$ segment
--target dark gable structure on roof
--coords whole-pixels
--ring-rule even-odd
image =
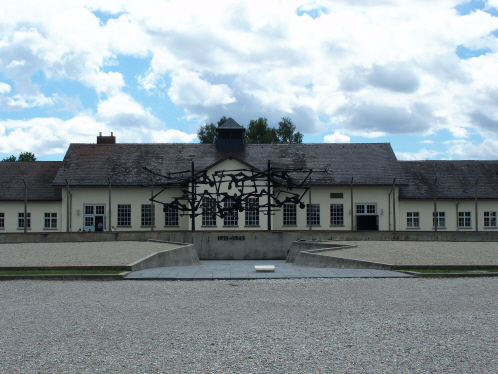
[[[121,231],[160,230],[267,230],[309,230],[336,230],[429,231],[438,230],[497,231],[496,216],[498,209],[498,161],[398,161],[389,143],[341,144],[243,144],[244,128],[230,118],[218,128],[218,144],[119,144],[114,136],[97,136],[97,144],[70,144],[63,162],[0,162],[0,231],[9,232],[22,229],[25,198],[24,178],[28,187],[27,211],[32,230],[92,231],[116,228]],[[230,215],[219,214],[226,204],[229,208],[231,196],[251,193],[236,184],[231,189],[228,182],[217,190],[215,185],[192,185],[188,176],[223,176],[234,181],[241,171],[247,174],[260,174],[270,170],[288,170],[293,180],[307,178],[307,174],[295,170],[313,171],[304,184],[307,189],[289,191],[273,182],[269,189],[265,179],[258,181],[260,191],[266,191],[269,195],[254,193]],[[282,200],[287,192],[299,196],[299,204],[284,204],[273,210],[259,209],[275,196]],[[196,211],[180,211],[170,204],[176,200]],[[191,196],[200,196],[198,189],[206,189],[199,201]]]

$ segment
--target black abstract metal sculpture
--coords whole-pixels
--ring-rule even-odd
[[[195,172],[193,161],[191,170],[169,173],[165,175],[157,173],[144,166],[145,171],[164,179],[164,183],[159,184],[163,187],[159,192],[151,197],[150,201],[163,205],[163,212],[172,209],[178,209],[180,215],[189,215],[192,220],[192,230],[195,230],[195,217],[204,214],[214,219],[217,216],[223,219],[247,210],[262,212],[271,216],[276,208],[280,208],[285,204],[296,204],[303,210],[306,204],[301,201],[311,187],[305,185],[313,172],[327,172],[327,170],[317,170],[301,168],[295,169],[272,168],[269,160],[267,170],[245,169],[224,170],[216,171],[209,175],[207,169]],[[173,197],[173,201],[168,203],[157,199],[166,189],[182,187],[182,196]],[[268,218],[268,229],[271,229],[271,220]],[[265,202],[260,202],[261,197],[266,197]],[[204,203],[209,200],[209,204]]]

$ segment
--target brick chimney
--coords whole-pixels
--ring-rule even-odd
[[[97,144],[116,144],[116,138],[113,134],[113,132],[112,131],[110,136],[102,136],[102,131],[101,133],[100,131],[99,136],[97,136]]]

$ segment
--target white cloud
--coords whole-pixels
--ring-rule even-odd
[[[326,135],[324,138],[324,142],[327,143],[350,143],[350,137],[342,134],[337,131],[332,134]]]
[[[1,12],[0,69],[18,96],[1,99],[4,106],[13,109],[40,107],[48,108],[56,98],[36,85],[33,75],[40,74],[48,81],[73,80],[91,88],[99,95],[98,108],[83,108],[98,111],[92,117],[99,123],[140,133],[138,139],[148,139],[152,131],[166,131],[163,120],[152,115],[145,104],[129,100],[123,92],[137,84],[151,95],[159,95],[183,107],[186,117],[201,117],[213,122],[223,115],[230,115],[245,125],[249,119],[265,115],[273,125],[283,116],[291,117],[300,131],[308,134],[322,132],[372,137],[395,134],[426,135],[446,130],[455,138],[466,138],[475,133],[487,138],[498,116],[498,45],[492,31],[498,29],[498,18],[480,10],[461,17],[454,8],[458,1],[437,0],[425,1],[421,7],[419,0],[368,1],[260,0],[235,2],[222,0],[213,3],[190,0],[164,2],[160,0],[121,0],[72,2],[28,0],[11,4],[8,11]],[[116,63],[120,56],[132,56],[151,63],[149,67],[131,73]],[[462,60],[454,53],[459,45],[471,50],[486,49],[487,54]],[[110,16],[109,20],[98,20],[94,10]],[[303,10],[315,12],[318,18],[297,14]],[[489,0],[486,7],[497,7],[498,0]],[[0,84],[0,94],[10,93]],[[334,139],[335,134],[324,136]]]
[[[236,101],[235,97],[233,97],[230,89],[226,84],[214,85],[204,80],[200,79],[196,73],[184,71],[180,71],[179,73],[174,75],[172,80],[171,87],[167,92],[174,104],[200,105],[206,107],[215,105],[232,103]]]
[[[485,140],[480,144],[473,144],[472,142],[465,140],[458,140],[450,141],[446,142],[448,154],[452,156],[457,157],[460,159],[498,159],[498,140],[495,138],[490,138]]]
[[[110,118],[114,117],[114,116],[127,114],[128,115],[142,115],[146,112],[142,106],[137,102],[129,95],[125,94],[117,94],[119,95],[112,96],[106,100],[99,102],[97,110],[99,115],[103,117]]]
[[[441,153],[434,150],[428,150],[424,148],[417,152],[411,153],[413,152],[395,152],[396,156],[399,160],[410,160],[408,161],[417,160],[425,160],[436,159]]]
[[[11,86],[6,83],[0,82],[0,94],[5,94],[10,92],[11,90]]]
[[[20,110],[28,108],[49,106],[53,105],[56,100],[56,98],[45,97],[43,94],[31,95],[27,94],[27,95],[16,94],[11,97],[0,96],[0,103],[5,109],[12,110]]]
[[[178,130],[171,129],[164,131],[156,131],[152,132],[152,136],[155,142],[162,143],[190,143],[197,139],[197,134],[189,134],[182,132]]]
[[[196,139],[196,134],[167,128],[166,124],[145,109],[130,96],[125,94],[119,94],[99,102],[97,114],[81,114],[67,120],[56,118],[36,118],[28,120],[12,120],[0,121],[0,152],[11,154],[27,151],[40,155],[64,153],[70,143],[93,143],[99,132],[107,133],[114,132],[118,142],[127,143],[183,142],[188,143]]]
[[[420,143],[427,144],[432,144],[435,142],[432,140],[423,140],[421,141],[420,142]]]

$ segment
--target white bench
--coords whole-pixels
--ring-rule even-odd
[[[273,265],[256,265],[255,267],[255,271],[258,272],[275,272],[275,266]]]

